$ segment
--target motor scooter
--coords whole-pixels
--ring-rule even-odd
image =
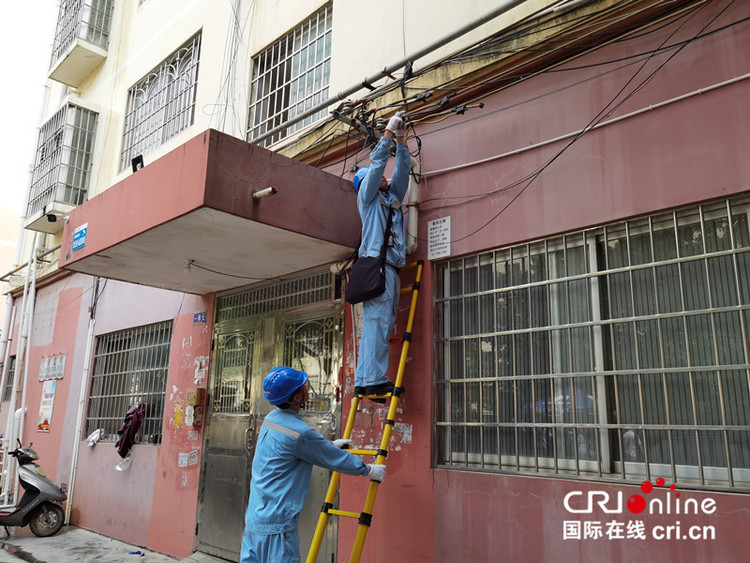
[[[0,525],[5,527],[6,534],[10,535],[8,531],[8,526],[24,526],[28,524],[32,532],[38,537],[47,537],[55,534],[63,527],[65,514],[62,508],[58,503],[66,500],[67,496],[57,485],[47,478],[42,468],[34,462],[39,459],[38,454],[29,446],[23,447],[19,440],[18,446],[15,450],[8,452],[8,455],[16,458],[18,463],[18,477],[24,492],[16,506],[0,508]]]

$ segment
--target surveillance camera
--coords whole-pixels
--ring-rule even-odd
[[[69,216],[58,213],[51,213],[46,215],[47,220],[51,223],[54,223],[61,220],[67,223],[69,220]]]

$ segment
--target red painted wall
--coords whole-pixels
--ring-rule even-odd
[[[646,495],[639,487],[557,479],[536,478],[463,472],[437,471],[435,475],[436,490],[442,491],[436,498],[435,527],[437,562],[506,560],[511,561],[732,561],[741,560],[750,548],[750,541],[745,524],[750,517],[750,503],[745,495],[690,491],[678,489],[680,506],[673,492],[667,492],[670,482]],[[564,540],[565,522],[580,522],[581,530],[587,525],[601,524],[603,535],[598,538],[577,539],[574,533]],[[608,513],[594,503],[590,513],[573,513],[566,509],[565,496],[574,493],[567,504],[574,510],[586,510],[589,491],[596,491],[595,500],[605,500],[600,491],[608,495],[605,505]],[[629,511],[627,501],[633,495],[640,495],[648,504],[643,512],[636,514]],[[645,539],[628,538],[627,525],[642,521]],[[713,531],[706,529],[706,535],[715,534],[715,539],[689,539],[689,533],[704,533],[703,527],[713,527]],[[715,510],[707,515],[701,507],[706,498],[715,501]],[[625,538],[606,535],[608,523],[613,529],[621,527]],[[662,500],[660,515],[657,504],[650,505],[653,499]],[[697,512],[688,498],[698,503]],[[679,532],[680,539],[666,535]],[[667,514],[667,496],[670,508]]]
[[[211,345],[211,324],[194,322],[193,313],[199,310],[206,313],[207,323],[213,318],[213,294],[195,299],[197,308],[175,318],[170,358],[170,368],[165,406],[163,441],[157,455],[151,511],[152,523],[148,531],[148,548],[180,557],[187,557],[193,550],[204,425],[188,425],[186,420],[187,388],[206,388],[208,380],[208,368]],[[205,394],[204,390],[203,406],[205,411]]]

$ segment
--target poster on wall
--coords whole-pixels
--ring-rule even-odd
[[[43,385],[37,428],[37,432],[49,432],[56,387],[57,380],[46,380]]]

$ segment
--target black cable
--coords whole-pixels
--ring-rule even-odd
[[[489,220],[473,231],[459,238],[453,240],[452,242],[458,242],[475,235],[493,222],[518,199],[542,172],[547,168],[569,148],[593,128],[597,122],[602,120],[610,115],[649,82],[661,69],[687,46],[691,42],[687,42],[665,60],[630,93],[608,111],[604,112],[635,78],[645,66],[649,59],[643,63],[636,73],[632,76],[602,111],[568,143],[541,167],[533,175],[519,192],[513,196],[509,202]],[[704,30],[710,25],[732,5],[737,0],[731,0],[730,4],[704,26]],[[699,10],[705,8],[704,4]],[[679,28],[669,36],[677,32]],[[417,239],[424,241],[425,239]]]

